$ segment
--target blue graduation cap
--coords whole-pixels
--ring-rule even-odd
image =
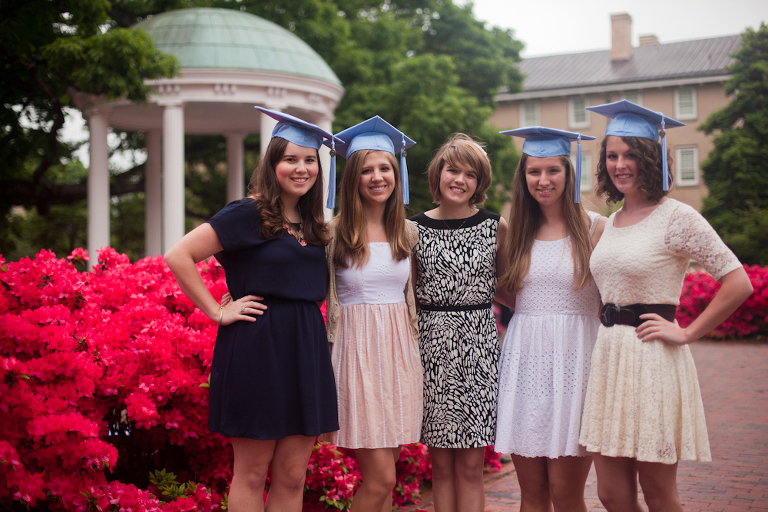
[[[377,115],[337,134],[334,136],[346,141],[337,145],[337,150],[347,158],[357,151],[366,149],[371,150],[385,151],[395,155],[400,152],[400,162],[401,182],[404,204],[409,204],[408,172],[406,162],[406,150],[417,143],[409,138],[402,132]],[[327,207],[332,209],[335,199],[335,173],[332,168],[332,177],[329,190]],[[328,140],[324,144],[329,145]]]
[[[612,103],[587,107],[586,109],[612,119],[608,125],[605,134],[622,137],[642,137],[657,141],[661,132],[661,138],[663,170],[663,190],[668,191],[670,180],[667,159],[667,149],[665,133],[665,129],[685,126],[685,124],[672,118],[667,117],[662,113],[651,110],[626,100],[622,100]]]
[[[576,174],[575,193],[574,202],[580,202],[581,164],[581,140],[595,140],[594,136],[583,135],[579,133],[544,127],[537,126],[535,127],[527,127],[499,132],[503,134],[524,138],[523,153],[533,157],[541,158],[565,155],[570,156],[572,142],[577,142]]]
[[[344,142],[343,140],[333,136],[332,134],[313,124],[307,122],[292,115],[256,106],[255,108],[261,112],[278,121],[272,132],[271,138],[280,137],[292,143],[302,147],[313,148],[317,150],[323,145],[325,139],[329,139],[325,142],[331,147],[331,176],[333,185],[328,185],[335,188],[335,144]]]

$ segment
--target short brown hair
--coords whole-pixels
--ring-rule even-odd
[[[660,143],[644,137],[620,137],[635,152],[638,165],[638,172],[639,190],[645,193],[646,197],[656,204],[669,192],[663,190],[662,171],[662,155]],[[607,202],[618,203],[624,198],[624,194],[615,187],[607,171],[606,158],[606,152],[607,142],[610,136],[606,136],[600,144],[599,160],[596,173],[597,179],[597,196],[607,196]],[[669,150],[666,156],[670,175],[670,181],[673,182],[672,160]]]
[[[477,188],[469,202],[470,207],[482,203],[487,199],[486,192],[491,184],[491,165],[486,152],[481,144],[464,133],[454,133],[447,140],[438,150],[428,166],[427,172],[430,190],[434,203],[439,204],[441,199],[439,187],[441,172],[446,163],[452,166],[460,164],[472,168],[477,174]]]

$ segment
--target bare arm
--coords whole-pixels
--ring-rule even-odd
[[[252,315],[261,315],[266,306],[255,301],[263,300],[263,298],[250,295],[228,303],[221,311],[218,303],[205,286],[195,264],[219,252],[223,249],[214,229],[208,223],[204,223],[190,232],[175,244],[165,255],[165,260],[181,289],[198,308],[211,319],[218,323],[221,316],[221,325],[228,325],[238,320],[257,321]],[[241,307],[249,314],[240,314]]]
[[[650,319],[635,330],[643,342],[658,339],[672,344],[683,345],[697,340],[711,331],[730,316],[754,291],[744,268],[740,267],[720,278],[721,287],[714,299],[691,325],[684,329],[675,322],[670,322],[655,314],[640,315],[640,319]]]
[[[499,278],[504,275],[507,267],[507,263],[503,253],[504,244],[508,230],[508,224],[503,217],[500,220],[497,233],[497,245],[496,268],[496,292],[494,300],[499,303],[503,304],[514,310],[515,302],[515,295],[499,285]]]
[[[603,232],[608,219],[602,215],[598,221],[594,232],[591,236],[591,243],[593,249],[596,246]]]

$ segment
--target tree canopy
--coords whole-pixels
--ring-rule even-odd
[[[742,45],[733,55],[735,62],[727,69],[732,76],[725,85],[725,93],[734,97],[725,108],[713,113],[700,128],[708,134],[715,134],[714,149],[702,166],[704,179],[711,193],[704,200],[702,213],[741,260],[749,264],[768,265],[768,173],[765,166],[768,161],[768,25],[762,23],[757,31],[750,28],[742,35]]]
[[[84,208],[86,172],[65,172],[77,167],[71,152],[76,148],[59,141],[65,111],[75,91],[144,101],[151,91],[142,81],[178,73],[177,59],[158,52],[145,32],[129,28],[151,15],[186,7],[234,8],[268,19],[296,33],[325,59],[345,86],[346,94],[336,111],[335,132],[379,114],[419,143],[407,154],[411,180],[411,208],[414,212],[429,208],[431,201],[424,171],[434,151],[452,132],[463,131],[485,142],[494,168],[494,182],[502,186],[490,190],[487,207],[498,210],[503,202],[504,188],[509,186],[517,156],[512,142],[488,125],[495,91],[502,86],[518,91],[523,80],[516,66],[523,46],[510,31],[489,27],[474,18],[471,3],[461,7],[448,0],[144,0],[44,1],[11,0],[0,5],[0,93],[4,97],[0,113],[0,162],[0,253],[8,255],[38,249],[19,243],[23,236],[35,238],[63,252],[84,244],[85,229],[55,227],[56,235],[42,236],[51,208]],[[222,206],[225,196],[225,148],[222,137],[187,137],[187,214],[193,219],[204,220]],[[143,254],[143,222],[143,166],[113,172],[111,189],[115,205],[112,244],[135,258]],[[258,135],[246,139],[246,162],[255,163],[258,153]],[[143,148],[142,134],[122,134],[122,148]],[[23,206],[36,224],[35,230],[8,211],[14,206]],[[82,225],[85,216],[54,211]],[[79,236],[62,237],[67,232],[79,231]]]

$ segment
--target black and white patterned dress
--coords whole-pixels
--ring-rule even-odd
[[[494,443],[496,418],[499,350],[498,335],[491,306],[495,293],[497,238],[500,215],[482,209],[472,217],[447,221],[432,219],[421,213],[411,218],[419,227],[419,241],[415,248],[418,272],[416,297],[421,307],[419,314],[420,349],[424,374],[424,414],[420,441],[428,446],[443,448],[477,448]]]

